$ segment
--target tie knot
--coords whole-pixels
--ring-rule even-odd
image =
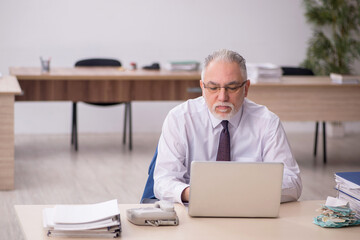
[[[223,120],[221,123],[223,127],[223,128],[227,129],[228,127],[228,121],[227,120]]]

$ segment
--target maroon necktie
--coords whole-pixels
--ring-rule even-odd
[[[230,135],[228,129],[228,122],[227,120],[223,120],[221,123],[223,127],[222,131],[221,132],[218,150],[217,157],[216,161],[230,161]]]

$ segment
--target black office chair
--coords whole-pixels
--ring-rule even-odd
[[[282,67],[283,75],[286,76],[299,76],[303,75],[312,76],[314,75],[313,71],[309,69],[297,67]],[[327,160],[326,151],[326,122],[324,121],[322,122],[323,132],[323,160],[324,164],[325,164]],[[314,152],[314,156],[318,155],[317,154],[318,130],[319,132],[319,123],[320,122],[316,121],[315,126],[315,135]]]
[[[132,121],[131,106],[131,102],[115,102],[103,103],[89,102],[85,102],[85,103],[98,106],[111,106],[119,104],[125,104],[124,119],[123,143],[126,144],[126,140],[127,120],[129,113],[129,149],[132,150]],[[121,67],[121,62],[117,60],[113,59],[92,58],[94,59],[86,59],[75,62],[75,67]],[[78,144],[77,121],[77,102],[72,102],[72,124],[71,139],[71,143],[74,147],[77,152],[78,148]]]

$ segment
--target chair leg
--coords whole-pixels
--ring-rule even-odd
[[[74,145],[74,136],[75,120],[75,109],[74,105],[77,103],[73,102],[72,103],[72,118],[71,133],[71,145]]]
[[[75,114],[76,112],[75,119],[75,150],[78,151],[78,130],[77,126],[78,128],[77,119],[77,104],[76,107]]]
[[[326,146],[326,122],[322,122],[323,128],[323,162],[325,165],[327,161]]]
[[[123,104],[125,105],[124,116],[124,121],[123,136],[123,143],[125,146],[126,142],[126,135],[127,121],[128,105],[128,103]]]
[[[317,154],[317,149],[318,135],[318,130],[319,122],[317,121],[315,125],[315,134],[314,149],[314,156],[318,155]]]
[[[132,115],[131,102],[128,103],[129,117],[129,150],[132,150]]]
[[[73,102],[73,109],[72,126],[71,143],[73,144],[76,151],[78,151],[78,141],[77,124],[77,102]]]

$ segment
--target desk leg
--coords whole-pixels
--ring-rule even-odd
[[[14,99],[14,95],[7,94],[5,95],[0,95],[0,190],[10,190],[14,189]]]

